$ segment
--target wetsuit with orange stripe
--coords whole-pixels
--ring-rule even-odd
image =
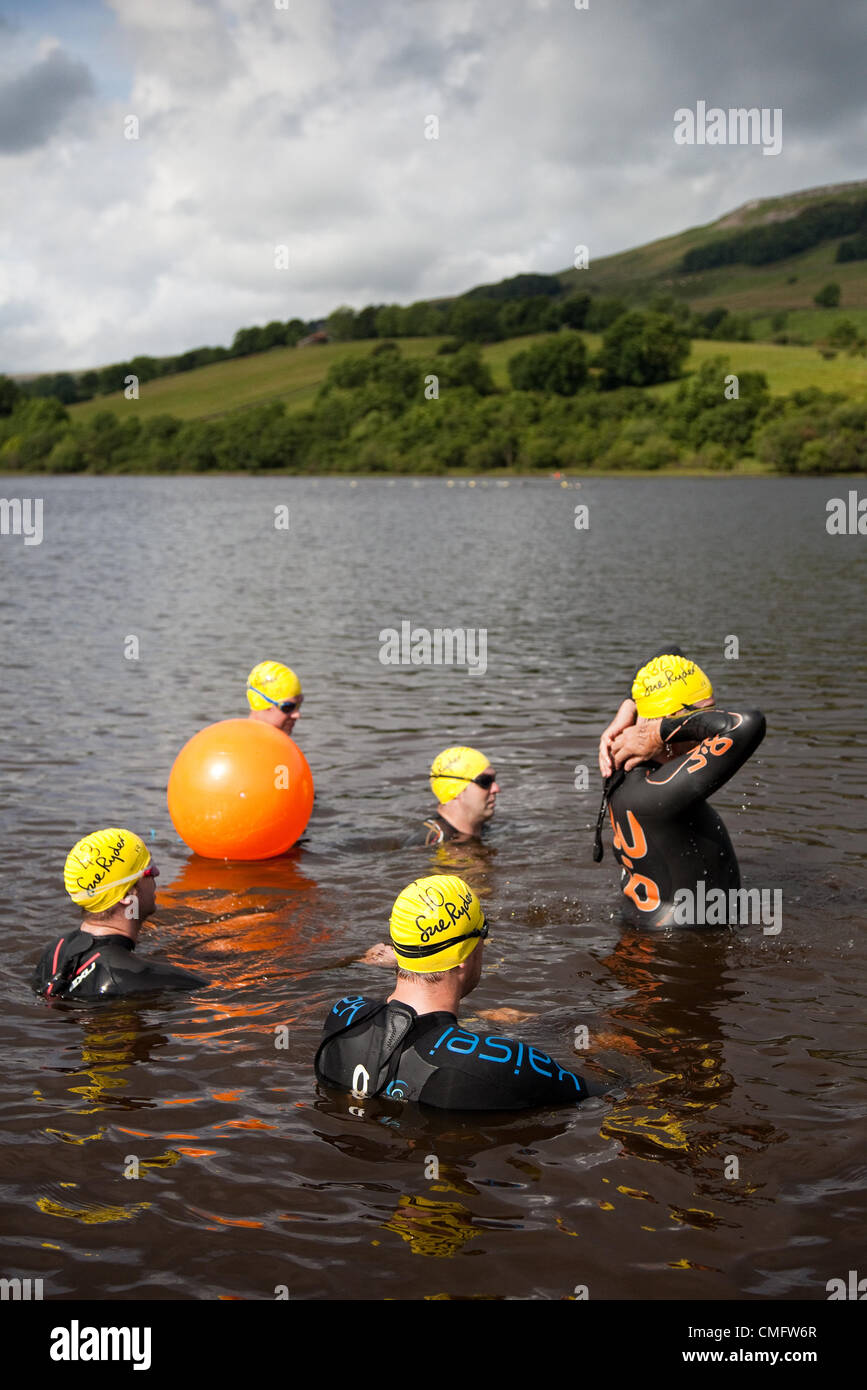
[[[76,929],[56,941],[46,949],[36,969],[32,983],[34,990],[50,999],[75,999],[89,1002],[166,989],[190,989],[209,983],[204,978],[152,958],[134,956],[135,942],[121,933],[94,937],[85,930]]]
[[[760,744],[765,734],[765,720],[760,711],[751,708],[738,713],[703,708],[692,713],[662,719],[659,738],[675,747],[684,741],[698,746],[665,764],[643,763],[625,774],[614,774],[609,795],[609,814],[614,834],[614,852],[621,866],[626,916],[634,923],[651,927],[673,924],[674,894],[684,888],[696,895],[698,882],[703,881],[707,893],[714,887],[726,891],[740,887],[739,866],[724,823],[706,800],[730,779]]]

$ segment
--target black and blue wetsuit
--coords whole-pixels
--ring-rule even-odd
[[[725,826],[717,812],[707,805],[707,798],[725,784],[758,747],[765,734],[765,718],[757,708],[734,713],[705,708],[661,720],[660,739],[675,746],[681,741],[700,746],[665,764],[643,763],[625,774],[617,772],[608,780],[609,814],[614,833],[614,852],[622,868],[621,883],[627,918],[635,924],[654,927],[675,924],[674,895],[683,888],[696,895],[698,882],[703,881],[706,892],[718,888],[726,892],[740,887],[739,866]]]
[[[323,1038],[314,1061],[319,1082],[366,1097],[381,1095],[392,1100],[413,1101],[445,1109],[502,1111],[544,1106],[574,1105],[592,1095],[604,1094],[607,1089],[563,1068],[544,1053],[513,1038],[473,1033],[460,1026],[455,1015],[443,1010],[420,1015],[408,1004],[356,997],[340,999],[326,1019]]]
[[[166,989],[191,989],[208,984],[206,979],[152,958],[134,956],[135,943],[123,934],[93,936],[85,930],[75,929],[45,949],[33,977],[32,988],[49,999],[69,999],[89,1002]]]

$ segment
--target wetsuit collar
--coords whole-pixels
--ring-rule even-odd
[[[135,950],[135,942],[130,938],[122,933],[112,933],[105,935],[93,935],[84,928],[78,928],[78,935],[86,937],[89,942],[99,948],[111,944],[118,945],[130,951]],[[84,949],[90,949],[86,945]]]

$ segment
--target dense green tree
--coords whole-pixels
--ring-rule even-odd
[[[827,341],[831,346],[841,348],[850,348],[859,342],[860,335],[856,324],[851,319],[841,319],[834,324],[827,336]]]
[[[760,372],[744,371],[737,373],[737,398],[732,395],[734,387],[729,359],[721,356],[708,360],[679,387],[669,409],[669,432],[674,439],[684,440],[697,449],[715,442],[736,456],[748,450],[757,421],[771,400],[766,375]]]
[[[422,380],[429,374],[437,375],[440,389],[459,387],[467,387],[477,394],[483,396],[493,395],[497,390],[489,368],[483,360],[480,347],[475,344],[464,344],[458,352],[448,355],[443,359],[437,357],[421,370]]]
[[[448,331],[457,338],[467,341],[487,342],[498,341],[502,337],[499,322],[499,307],[496,301],[485,299],[461,299],[452,303],[448,323]]]
[[[234,358],[253,354],[264,350],[263,328],[256,326],[237,329],[232,343],[231,354]]]
[[[113,394],[125,390],[126,378],[133,372],[129,362],[122,362],[109,365],[99,370],[99,386],[100,394]]]
[[[0,418],[11,415],[16,406],[23,398],[23,394],[16,382],[8,376],[0,374]]]
[[[400,335],[401,306],[396,304],[382,306],[377,310],[375,319],[376,329],[376,336],[380,338],[388,338]]]
[[[688,334],[668,316],[653,314],[643,314],[634,311],[620,316],[605,333],[599,359],[602,389],[609,389],[623,385],[647,386],[677,377],[690,351]]]
[[[70,373],[55,373],[42,375],[30,384],[28,393],[36,397],[53,397],[65,405],[74,404],[79,398],[78,384]]]
[[[146,355],[139,355],[130,360],[128,365],[130,373],[135,375],[142,384],[155,379],[160,375],[160,366],[159,359]]]
[[[356,316],[355,311],[352,307],[343,305],[333,310],[326,320],[326,329],[331,339],[338,342],[351,341],[355,336],[355,322]]]
[[[580,335],[570,330],[564,330],[547,341],[532,346],[509,359],[508,370],[512,386],[517,390],[553,393],[564,396],[574,395],[584,384],[587,378],[587,356],[585,344]]]
[[[838,307],[841,301],[841,289],[839,283],[835,282],[829,282],[818,291],[814,298],[814,302],[818,307],[833,308]]]
[[[539,296],[556,297],[562,293],[562,285],[556,276],[533,273],[522,273],[497,283],[475,287],[466,293],[462,298],[484,298],[503,301]]]
[[[844,262],[867,259],[867,230],[839,244],[835,258],[836,262]]]
[[[354,327],[354,338],[361,340],[373,339],[377,336],[376,327],[376,317],[380,306],[367,305],[356,315]]]
[[[564,326],[575,330],[579,330],[585,327],[587,315],[591,304],[591,296],[585,292],[573,294],[564,300],[561,306],[561,321]]]
[[[295,346],[300,339],[307,335],[307,326],[304,321],[297,318],[293,318],[288,321],[285,326],[284,342],[290,346]]]
[[[592,298],[585,320],[585,327],[588,332],[603,332],[627,311],[627,305],[621,300],[614,298]]]

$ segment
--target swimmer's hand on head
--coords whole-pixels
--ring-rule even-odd
[[[652,719],[641,719],[618,734],[612,742],[611,753],[614,765],[627,771],[642,763],[656,759],[665,752],[665,746],[660,735],[662,718]]]
[[[608,778],[616,769],[612,757],[614,740],[627,729],[634,724],[637,716],[637,706],[631,698],[627,698],[621,704],[614,718],[601,735],[599,746],[599,767],[603,778]]]

